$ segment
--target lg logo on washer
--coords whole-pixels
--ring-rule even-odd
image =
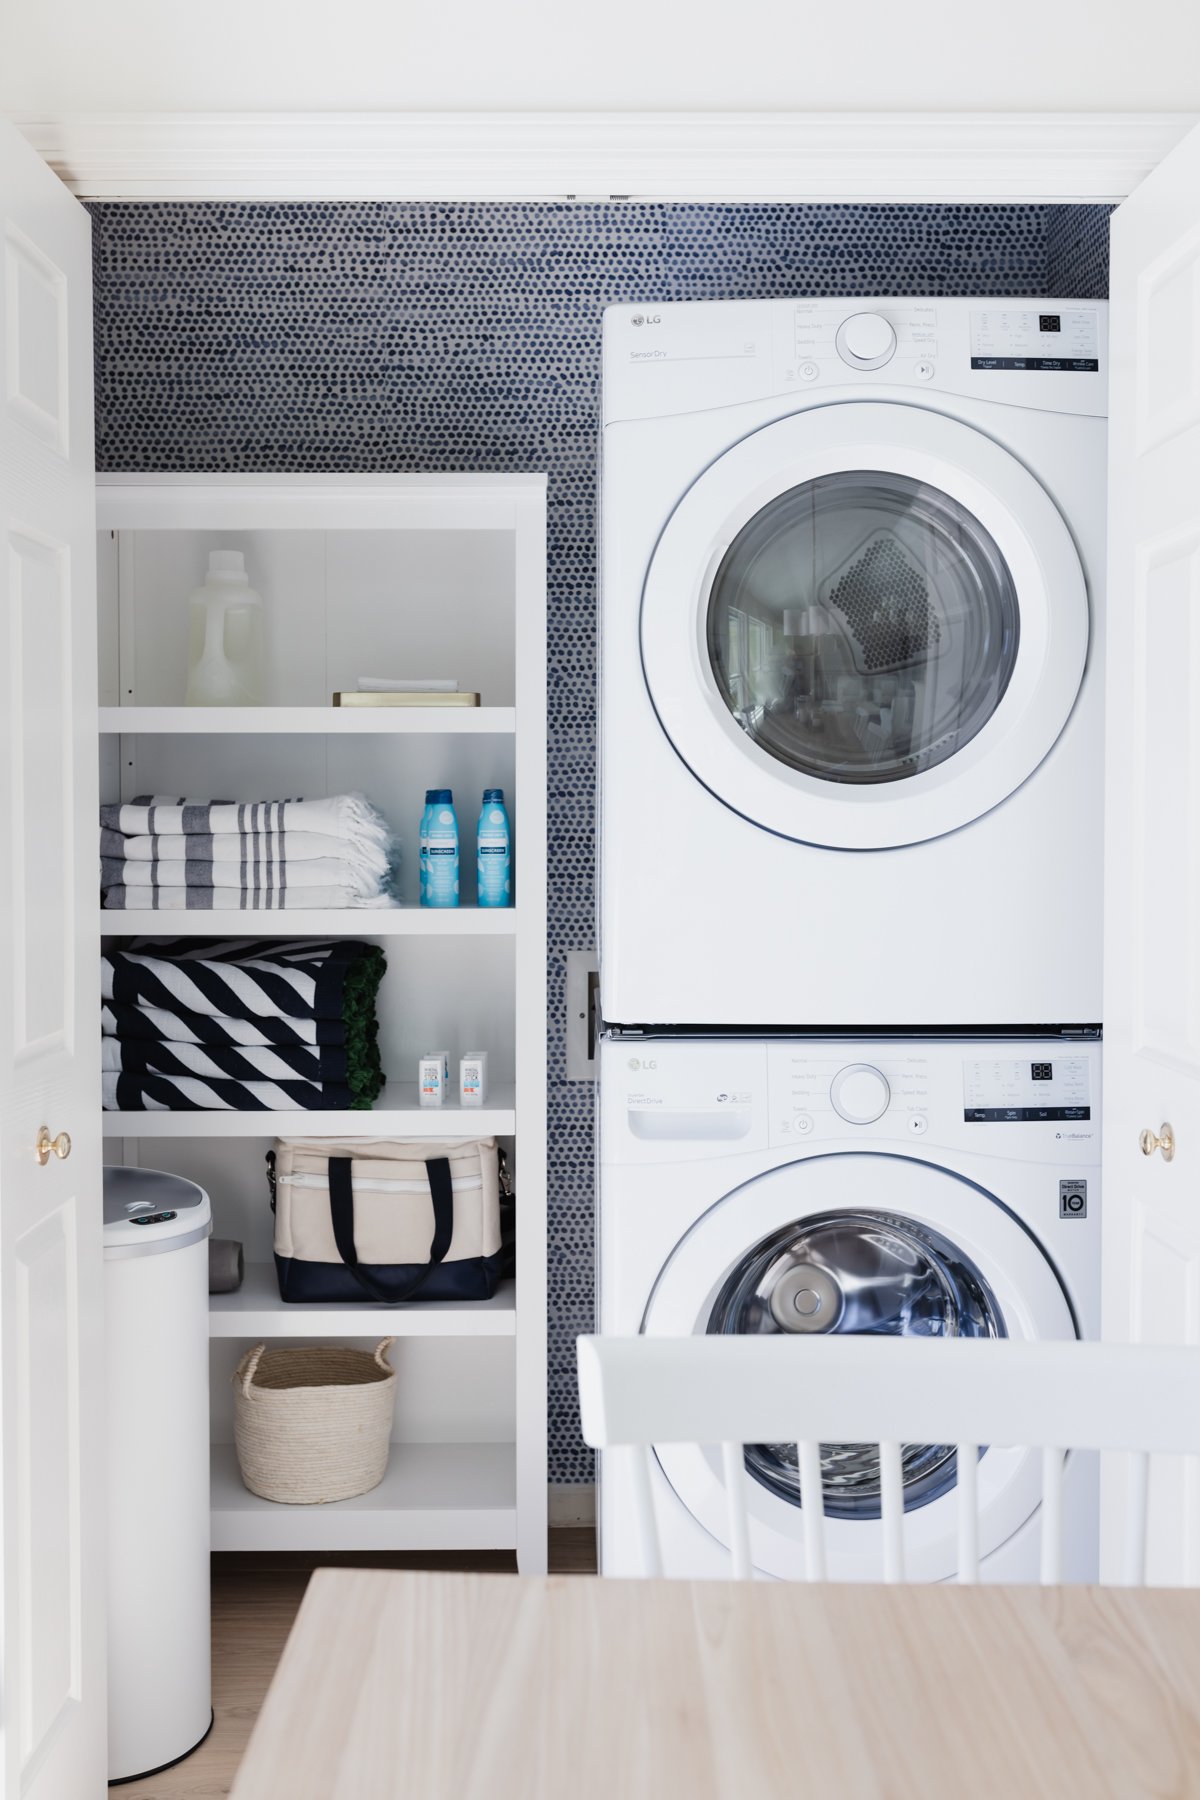
[[[643,1060],[633,1056],[629,1061],[628,1067],[633,1072],[657,1070],[658,1064],[656,1060],[652,1059]]]

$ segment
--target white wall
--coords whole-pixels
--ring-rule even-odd
[[[254,0],[0,0],[0,112],[298,110],[718,109],[723,110],[1200,110],[1200,7],[1195,0],[1015,0],[1008,8],[956,0],[850,0],[601,0],[589,6],[570,0]]]

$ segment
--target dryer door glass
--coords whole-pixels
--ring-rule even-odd
[[[994,1337],[1007,1335],[999,1306],[976,1266],[948,1240],[926,1226],[899,1216],[867,1210],[816,1215],[771,1234],[747,1251],[724,1282],[707,1323],[709,1333],[797,1334],[832,1333],[935,1337]],[[875,1444],[823,1444],[822,1450],[823,1491],[827,1515],[839,1518],[880,1517],[880,1462]],[[906,1510],[926,1504],[955,1486],[955,1451],[952,1445],[907,1444],[902,1453]],[[746,1447],[746,1466],[759,1482],[783,1499],[800,1504],[796,1444],[756,1444]]]
[[[994,714],[1007,689],[1019,649],[1020,621],[1016,589],[1006,561],[990,533],[964,505],[938,488],[895,472],[846,471],[810,480],[776,496],[741,528],[721,560],[711,586],[707,616],[707,649],[719,693],[742,731],[780,763],[811,777],[843,785],[897,782],[937,766],[972,740]]]

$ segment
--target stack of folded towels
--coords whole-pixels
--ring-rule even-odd
[[[102,905],[113,909],[206,910],[385,907],[394,905],[394,842],[386,822],[363,796],[349,793],[324,799],[234,803],[148,797],[100,807]]]
[[[111,950],[102,957],[103,1106],[110,1110],[368,1110],[383,1087],[375,1004],[386,961],[378,946],[352,940],[279,942],[139,939],[126,950]]]

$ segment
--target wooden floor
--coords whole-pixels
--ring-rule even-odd
[[[509,1553],[484,1553],[453,1558],[436,1556],[381,1556],[219,1555],[213,1557],[213,1680],[214,1728],[205,1743],[187,1759],[162,1774],[112,1790],[122,1800],[218,1800],[229,1793],[233,1777],[313,1568],[335,1564],[515,1572],[515,1558]],[[595,1540],[590,1528],[552,1531],[549,1563],[555,1572],[587,1574],[595,1571]]]

